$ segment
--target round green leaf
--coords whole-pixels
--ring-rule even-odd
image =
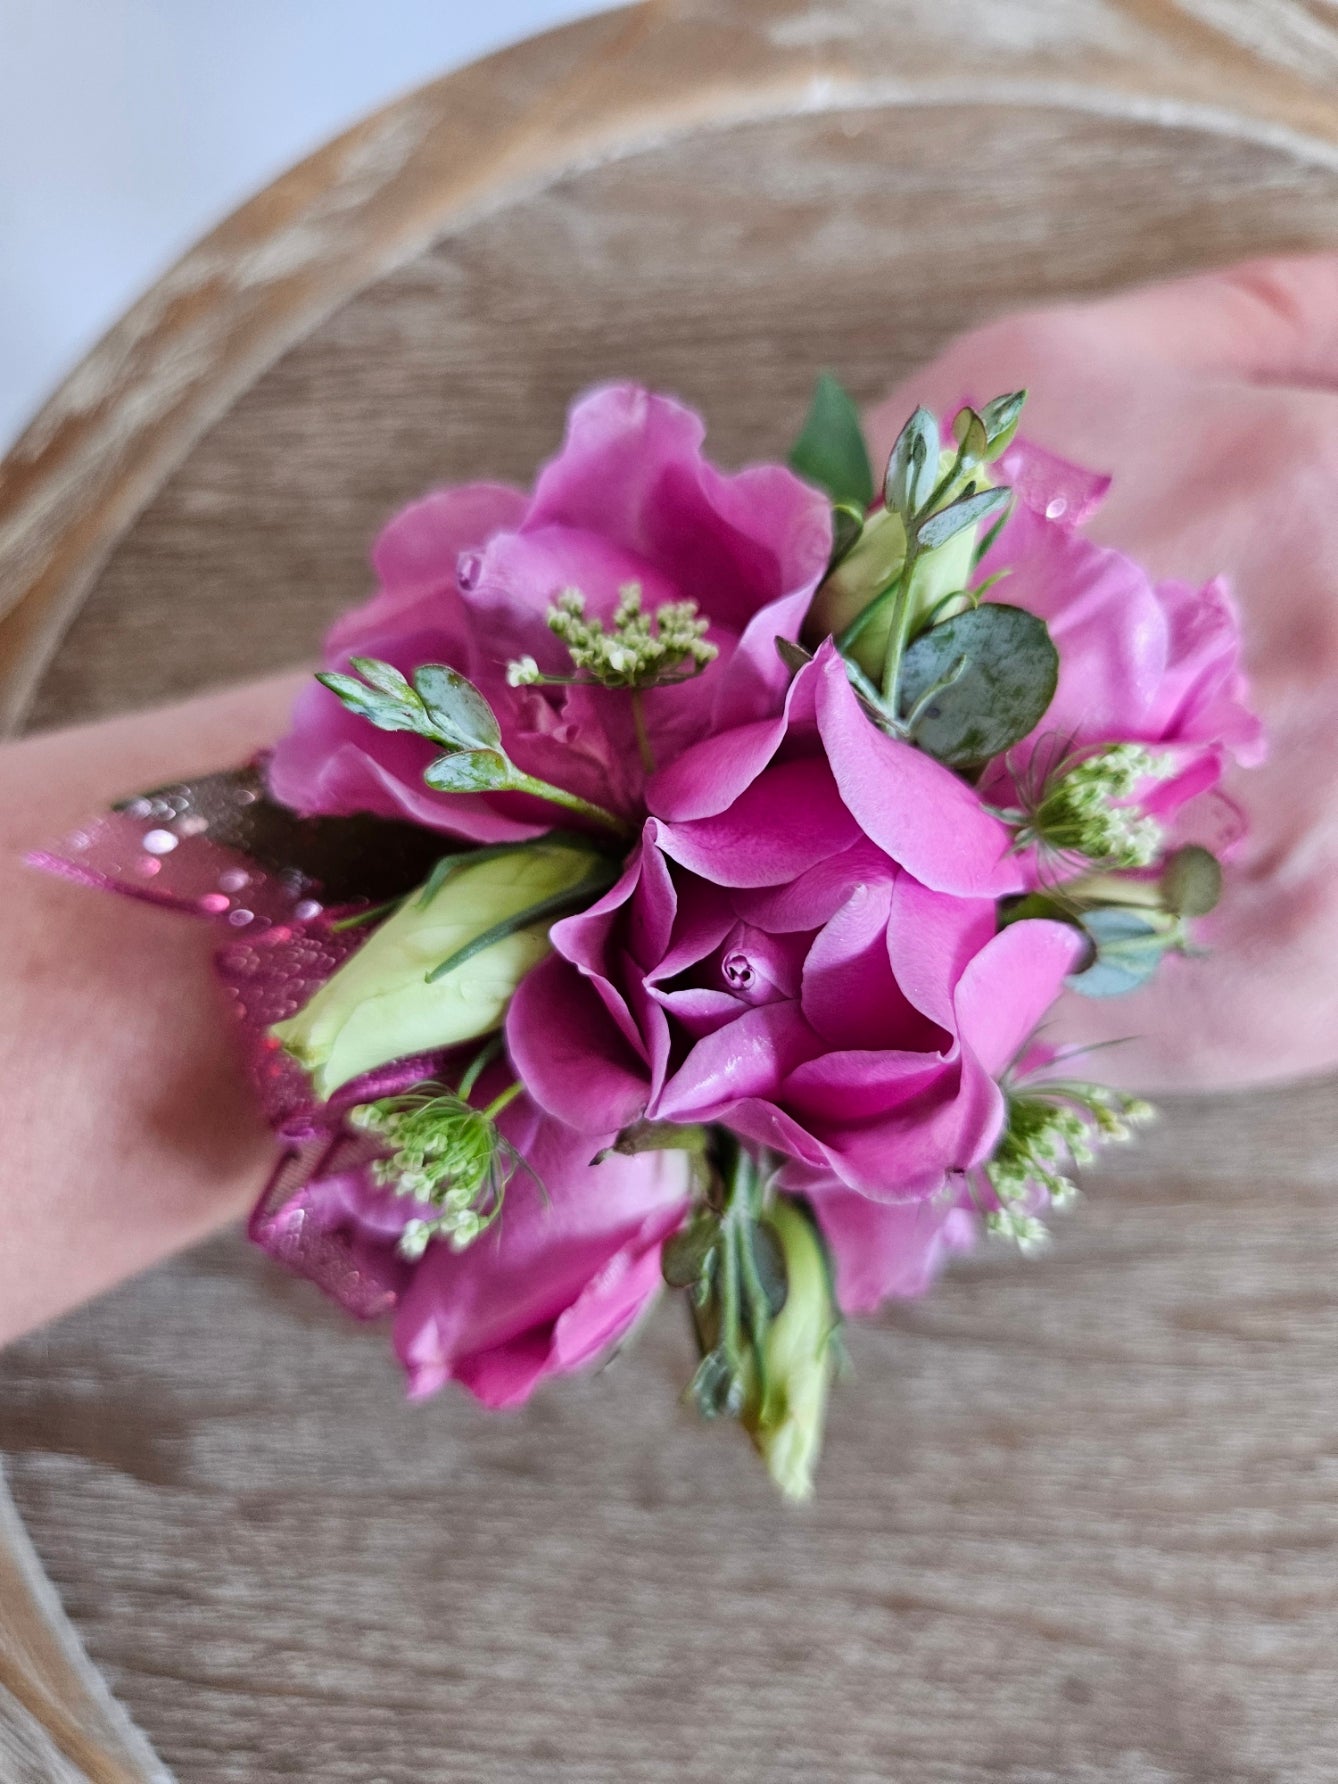
[[[1168,936],[1151,917],[1126,907],[1102,907],[1086,912],[1082,922],[1097,951],[1091,965],[1068,979],[1071,988],[1089,997],[1119,996],[1138,988],[1153,977],[1169,945]]]
[[[909,646],[902,661],[900,680],[901,714],[918,746],[951,767],[972,767],[999,755],[1035,729],[1049,707],[1058,680],[1059,658],[1044,622],[1028,611],[990,601],[930,628]]]
[[[1186,845],[1172,853],[1166,863],[1161,882],[1162,895],[1167,908],[1178,915],[1193,917],[1207,915],[1216,907],[1222,891],[1222,868],[1216,857],[1208,850],[1198,845]]]

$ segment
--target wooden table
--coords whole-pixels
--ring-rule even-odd
[[[865,1784],[1316,1784],[1338,1777],[1337,1117],[1327,1083],[1177,1107],[1142,1151],[1099,1180],[1042,1265],[986,1250],[923,1303],[856,1330],[815,1510],[786,1510],[733,1434],[700,1430],[675,1401],[691,1349],[675,1307],[606,1376],[545,1391],[520,1418],[487,1418],[457,1395],[408,1409],[380,1337],[357,1331],[230,1236],[139,1281],[0,1358],[0,1437],[16,1502],[88,1648],[183,1784],[299,1778],[330,1784],[667,1784],[684,1780]],[[421,90],[337,141],[230,219],[154,289],[53,399],[0,471],[0,655],[9,723],[55,724],[297,659],[365,584],[364,547],[383,515],[427,484],[486,473],[523,481],[556,441],[566,400],[590,380],[625,372],[699,403],[726,461],[782,451],[821,365],[870,398],[955,330],[994,310],[1267,250],[1338,242],[1338,30],[1321,0],[825,0],[665,0],[575,25]],[[139,1779],[147,1762],[86,1752],[62,1778]]]

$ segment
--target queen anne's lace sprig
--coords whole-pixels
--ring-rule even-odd
[[[1167,778],[1176,771],[1173,757],[1167,752],[1154,752],[1139,744],[1126,742],[1106,746],[1084,754],[1063,752],[1052,765],[1031,768],[1019,778],[1020,808],[1000,813],[1014,827],[1016,848],[1037,847],[1049,860],[1094,865],[1110,871],[1135,871],[1151,867],[1163,852],[1166,837],[1162,826],[1135,803],[1138,792],[1149,783]]]
[[[694,678],[718,656],[718,647],[706,638],[710,622],[699,615],[697,604],[689,599],[661,604],[652,614],[643,611],[641,584],[633,582],[621,586],[619,603],[607,629],[598,618],[586,618],[586,597],[576,588],[566,589],[549,608],[548,626],[567,647],[576,677],[545,676],[532,656],[508,663],[507,680],[514,687],[586,680],[605,687],[637,691],[676,684]]]
[[[1043,1249],[1051,1237],[1043,1213],[1067,1209],[1080,1193],[1071,1173],[1094,1162],[1101,1145],[1130,1141],[1136,1129],[1156,1119],[1153,1106],[1141,1098],[1095,1084],[1068,1080],[1051,1080],[1009,1093],[1005,1129],[996,1151],[980,1173],[996,1206],[985,1208],[985,1223],[989,1232],[1012,1241],[1026,1255]]]
[[[461,1085],[462,1095],[430,1080],[406,1093],[357,1106],[349,1115],[351,1125],[383,1142],[388,1152],[371,1165],[371,1177],[378,1186],[437,1211],[429,1216],[417,1215],[407,1220],[397,1243],[400,1254],[411,1261],[422,1257],[432,1239],[445,1239],[456,1252],[466,1250],[501,1214],[507,1185],[524,1161],[496,1127],[497,1116],[520,1094],[520,1085],[512,1085],[483,1108],[473,1107],[466,1099],[473,1083]]]

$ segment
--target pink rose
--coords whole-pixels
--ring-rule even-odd
[[[531,495],[485,483],[436,492],[403,511],[384,531],[372,555],[382,589],[370,602],[342,619],[330,633],[328,665],[343,668],[352,654],[379,657],[407,672],[428,661],[450,664],[479,686],[499,717],[506,749],[518,768],[622,814],[642,815],[643,773],[628,695],[602,687],[508,686],[507,662],[531,657],[545,674],[571,674],[571,659],[546,622],[550,604],[567,588],[582,591],[588,616],[608,621],[626,584],[637,583],[647,612],[671,601],[695,600],[719,654],[700,676],[678,687],[649,689],[642,695],[650,749],[662,764],[707,732],[757,719],[779,707],[787,680],[773,640],[796,637],[831,548],[827,499],[780,466],[760,466],[727,476],[703,459],[701,419],[675,402],[627,384],[597,390],[574,405],[561,454],[542,470]],[[423,786],[421,771],[438,751],[418,737],[376,731],[315,684],[299,698],[291,731],[277,747],[269,769],[278,800],[303,814],[380,813],[488,843],[522,838],[552,827],[554,809],[522,794],[441,795]]]
[[[804,1188],[832,1258],[838,1304],[847,1316],[871,1313],[889,1299],[915,1298],[927,1293],[952,1255],[973,1249],[979,1225],[966,1191],[907,1203],[889,1204],[875,1202],[832,1179],[814,1181]]]
[[[688,1168],[683,1152],[610,1155],[595,1167],[590,1162],[598,1144],[546,1118],[523,1098],[501,1117],[500,1127],[535,1172],[518,1171],[509,1183],[502,1217],[463,1252],[436,1241],[415,1264],[400,1258],[394,1246],[408,1216],[426,1209],[371,1184],[365,1169],[342,1169],[307,1183],[284,1209],[269,1213],[255,1235],[273,1255],[317,1281],[353,1311],[366,1316],[394,1311],[394,1345],[408,1377],[410,1396],[423,1398],[454,1379],[493,1409],[514,1406],[528,1397],[541,1380],[588,1366],[625,1334],[661,1285],[660,1249],[688,1209]]]
[[[1167,821],[1188,801],[1217,784],[1229,756],[1249,767],[1264,757],[1262,726],[1247,703],[1247,685],[1240,666],[1241,632],[1237,611],[1220,579],[1199,588],[1181,581],[1154,582],[1131,557],[1090,540],[1078,529],[1099,506],[1110,482],[1019,440],[999,460],[998,478],[1013,487],[1016,499],[1006,524],[979,568],[982,577],[1007,572],[988,597],[1027,609],[1045,620],[1060,657],[1059,683],[1053,701],[1033,738],[1047,737],[1079,746],[1128,740],[1163,747],[1174,757],[1175,773],[1156,787],[1145,808]],[[983,785],[991,798],[1006,796],[1006,779],[998,766]],[[1026,762],[1030,749],[1026,741],[1011,754],[1014,763]]]
[[[703,740],[650,784],[651,818],[620,882],[590,910],[554,925],[554,953],[520,984],[506,1026],[511,1059],[536,1102],[562,1120],[591,1133],[648,1119],[719,1122],[793,1160],[801,1184],[817,1172],[884,1202],[923,1197],[991,1152],[1004,1112],[996,1080],[1057,994],[1082,945],[1074,929],[1058,923],[1022,922],[997,935],[995,898],[1020,884],[1006,833],[963,781],[926,756],[878,731],[861,712],[840,659],[829,644],[794,679],[783,715]]]

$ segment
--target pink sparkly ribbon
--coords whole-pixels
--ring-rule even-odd
[[[315,1099],[307,1076],[268,1031],[297,1012],[366,935],[332,926],[332,920],[408,892],[421,883],[443,851],[441,840],[405,825],[372,818],[304,820],[269,801],[258,766],[148,793],[87,822],[57,845],[27,855],[29,864],[81,885],[115,892],[211,921],[224,933],[214,964],[236,1019],[248,1070],[283,1151],[249,1221],[249,1237],[285,1266],[314,1282],[352,1314],[366,1320],[393,1310],[409,1274],[388,1234],[359,1220],[357,1210],[374,1148],[343,1122],[350,1107],[407,1089],[441,1070],[439,1053],[398,1061],[351,1082],[326,1104]]]

